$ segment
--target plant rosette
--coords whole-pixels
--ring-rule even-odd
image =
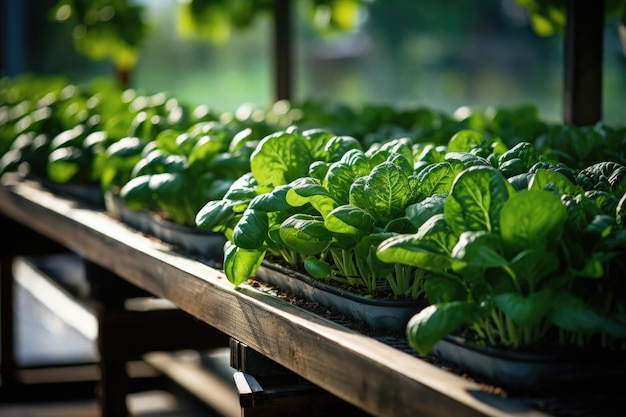
[[[420,298],[422,273],[412,266],[396,266],[381,262],[376,257],[375,252],[379,242],[401,230],[413,230],[413,226],[403,216],[406,206],[414,201],[416,181],[413,177],[413,155],[409,139],[389,141],[365,152],[354,138],[334,135],[320,130],[300,132],[292,130],[271,135],[261,141],[251,156],[251,172],[237,181],[220,201],[209,202],[197,215],[196,224],[203,228],[222,232],[230,239],[225,248],[224,265],[226,276],[236,286],[253,276],[267,254],[277,256],[293,267],[303,267],[312,278],[325,281],[330,285],[335,283],[364,287],[371,295],[384,288],[396,298]]]
[[[498,169],[486,166],[474,166],[463,171],[455,178],[449,194],[436,212],[413,234],[398,235],[382,242],[378,249],[378,256],[384,261],[406,263],[432,271],[424,285],[427,298],[433,303],[411,319],[406,330],[409,344],[420,353],[427,354],[444,338],[464,332],[480,345],[511,351],[554,349],[563,352],[571,350],[613,352],[623,353],[626,343],[626,292],[621,278],[626,273],[623,262],[626,245],[624,218],[626,207],[626,168],[613,162],[602,162],[583,169],[572,178],[556,170],[540,169],[528,174],[527,187],[516,190]]]

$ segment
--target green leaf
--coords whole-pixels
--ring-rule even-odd
[[[309,203],[324,217],[331,211],[339,205],[338,201],[329,193],[327,189],[322,186],[317,179],[309,177],[304,177],[296,180],[289,184],[289,189],[286,195],[285,200],[290,206],[299,207]]]
[[[538,169],[530,181],[529,185],[529,189],[534,190],[541,190],[545,189],[548,190],[555,188],[562,194],[573,196],[582,193],[584,190],[570,181],[566,176],[554,170]]]
[[[286,211],[292,207],[287,201],[287,195],[290,188],[288,185],[282,185],[273,189],[271,192],[258,195],[249,204],[248,208],[266,212]]]
[[[125,205],[132,210],[139,210],[151,206],[154,198],[154,195],[150,187],[150,175],[143,175],[134,178],[124,185],[120,191],[120,196],[124,201]]]
[[[453,135],[448,144],[448,152],[470,152],[473,148],[482,144],[484,136],[483,133],[479,132],[480,131],[465,129],[467,130],[462,130]]]
[[[329,168],[331,164],[323,161],[314,161],[309,167],[308,174],[309,176],[319,180],[323,180],[327,174]]]
[[[525,190],[514,194],[503,206],[500,212],[500,231],[505,248],[511,253],[515,254],[524,250],[536,247],[543,248],[550,248],[557,244],[562,235],[564,225],[567,218],[567,210],[559,198],[550,192],[542,190]]]
[[[442,215],[435,215],[421,227],[416,234],[402,235],[397,235],[382,242],[378,247],[377,256],[384,262],[405,264],[419,267],[428,270],[442,270],[450,267],[451,261],[451,251],[456,243],[456,238]]]
[[[364,209],[368,207],[368,203],[365,196],[365,185],[367,178],[366,176],[357,179],[352,184],[349,190],[349,204],[356,207],[364,208]]]
[[[248,250],[238,247],[232,243],[227,241],[225,244],[224,253],[224,271],[228,280],[234,285],[238,286],[249,279],[255,274],[263,260],[265,255],[266,250]]]
[[[530,283],[533,288],[545,278],[548,277],[558,270],[561,261],[558,255],[552,252],[549,252],[542,248],[534,247],[536,248],[530,248],[521,252],[511,260],[510,267],[514,272],[518,280]]]
[[[456,177],[449,195],[444,205],[444,213],[446,220],[454,232],[459,235],[465,231],[477,231],[500,232],[500,212],[505,203],[515,191],[502,175],[494,168],[481,166],[477,166],[466,169]]]
[[[470,231],[461,234],[457,243],[452,250],[451,254],[454,259],[461,262],[466,265],[483,268],[500,267],[508,265],[508,261],[500,253],[500,239],[499,235],[493,233],[481,231],[476,232]]]
[[[308,256],[304,262],[304,267],[309,274],[314,278],[327,279],[333,277],[333,267],[329,263],[319,259],[313,256]]]
[[[497,306],[500,310],[511,318],[517,325],[529,325],[537,323],[546,317],[552,306],[551,301],[553,294],[552,289],[547,288],[538,292],[531,293],[527,296],[514,292],[500,294],[494,297]]]
[[[336,137],[334,133],[322,128],[314,128],[303,131],[302,135],[307,141],[310,151],[315,159],[325,162],[340,160],[341,155],[335,157],[338,159],[334,159],[329,155],[329,151],[325,149],[328,143]]]
[[[626,193],[626,167],[618,163],[606,161],[595,164],[584,169],[577,174],[576,179],[581,186],[587,190],[594,190],[607,191],[618,197]]]
[[[323,149],[325,158],[318,157],[315,159],[322,159],[328,162],[339,161],[347,151],[354,150],[362,152],[362,146],[358,140],[349,136],[332,136],[326,143]]]
[[[480,156],[471,153],[459,152],[448,152],[445,156],[445,161],[461,165],[465,168],[476,166],[491,166],[490,162],[486,159]]]
[[[328,214],[324,220],[325,227],[330,231],[334,233],[344,234],[353,236],[358,239],[359,237],[371,232],[375,224],[373,217],[368,213],[360,208],[349,205],[343,205],[334,209]]]
[[[321,253],[330,245],[332,237],[331,233],[325,228],[323,218],[319,216],[314,216],[303,214],[295,214],[284,221],[280,227],[280,236],[285,245],[299,253],[306,255],[315,255]]]
[[[172,129],[166,129],[158,134],[155,139],[157,143],[157,148],[161,151],[166,154],[172,154],[187,155],[187,152],[182,152],[177,145],[177,137],[182,136],[179,132]],[[189,137],[188,133],[183,136]],[[191,149],[189,148],[187,151]],[[189,145],[186,146],[189,147]]]
[[[369,207],[364,207],[378,221],[384,224],[397,217],[403,217],[405,209],[411,198],[411,192],[407,175],[399,166],[389,162],[385,162],[373,168],[372,172],[366,180],[364,189],[365,197]]]
[[[84,159],[84,155],[80,148],[72,146],[66,146],[54,150],[49,155],[48,160],[47,171],[48,177],[51,181],[59,183],[67,183],[76,177],[79,173],[81,169],[81,164]]]
[[[427,277],[424,284],[424,288],[426,296],[430,303],[435,304],[446,303],[454,301],[465,301],[468,297],[468,290],[459,279],[454,279],[450,277],[437,275],[434,274]]]
[[[408,206],[406,210],[406,216],[413,226],[419,229],[426,221],[435,215],[439,214],[443,214],[443,208],[447,194],[434,194],[417,203]]]
[[[342,161],[331,164],[322,183],[323,187],[325,187],[330,195],[341,204],[344,204],[348,202],[352,184],[358,177],[353,166],[349,165]]]
[[[377,247],[386,239],[395,234],[384,232],[382,233],[369,234],[365,236],[355,245],[354,250],[355,259],[360,276],[370,276],[376,279],[383,278],[393,272],[394,268],[393,264],[382,262],[377,256]],[[370,289],[375,289],[375,283]]]
[[[617,205],[616,210],[616,217],[617,223],[623,226],[626,225],[626,191],[622,196]]]
[[[428,354],[437,342],[461,327],[466,324],[472,323],[479,313],[477,304],[463,301],[453,301],[453,302],[430,305],[411,318],[407,325],[406,332],[407,338],[410,346],[421,354]]]
[[[205,135],[198,140],[193,144],[193,148],[188,150],[189,166],[201,165],[206,166],[212,159],[216,157],[218,153],[225,151],[225,147],[223,143],[214,136],[209,135]]]
[[[257,187],[257,182],[252,173],[246,173],[233,182],[229,189],[223,198],[235,201],[251,201],[257,195],[256,191]]]
[[[243,212],[242,216],[233,230],[232,238],[235,245],[243,249],[254,250],[259,250],[264,246],[269,228],[268,216],[266,212],[248,208]]]
[[[464,169],[463,165],[455,161],[456,162],[441,162],[429,165],[417,174],[420,194],[424,197],[431,196],[437,194],[448,194],[457,175]]]
[[[230,218],[234,215],[233,208],[234,202],[230,200],[221,199],[223,200],[218,200],[210,201],[202,207],[195,217],[196,226],[203,229],[211,230],[215,230],[226,224]]]
[[[306,139],[295,133],[278,132],[264,138],[259,144],[251,156],[250,161],[250,168],[259,185],[265,185],[275,187],[279,185],[287,184],[296,179],[307,175],[309,166],[313,161]]]
[[[559,292],[552,297],[552,308],[549,316],[552,322],[561,328],[575,332],[584,333],[596,333],[603,332],[614,336],[623,338],[626,337],[626,324],[615,319],[606,316],[588,306],[583,300],[568,292]]]

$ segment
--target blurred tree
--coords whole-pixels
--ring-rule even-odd
[[[71,25],[75,50],[93,60],[108,60],[113,64],[119,83],[123,87],[129,86],[130,82],[131,71],[138,59],[141,44],[145,36],[146,25],[142,17],[143,7],[136,5],[131,5],[128,0],[59,0],[51,12],[51,18],[55,21]]]
[[[566,23],[566,10],[567,0],[515,0],[519,5],[525,8],[530,12],[532,26],[536,33],[541,36],[551,36],[557,33],[563,33]],[[626,16],[626,0],[605,0],[605,15],[607,19],[617,16],[621,16],[623,20]]]

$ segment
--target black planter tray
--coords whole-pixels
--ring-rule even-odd
[[[105,207],[104,200],[104,194],[98,185],[88,185],[65,183],[58,183],[45,179],[37,180],[43,187],[56,194],[65,196],[85,203],[96,207],[102,209]]]
[[[325,306],[374,328],[387,329],[404,332],[407,324],[411,317],[428,305],[427,300],[399,300],[368,298],[343,290],[277,264],[264,260],[254,276],[260,281],[286,289],[308,300],[320,303]]]
[[[226,238],[221,234],[194,227],[180,225],[164,219],[146,210],[131,210],[125,206],[122,199],[109,192],[104,195],[107,211],[111,216],[140,231],[154,236],[167,243],[178,246],[194,254],[211,259],[221,258],[223,255],[223,248]]]
[[[591,383],[595,386],[613,384],[618,378],[622,381],[626,372],[626,352],[581,351],[565,350],[561,352],[542,353],[509,351],[472,344],[459,337],[448,336],[435,345],[431,354],[457,366],[471,376],[483,378],[487,382],[500,386],[510,391],[541,392],[571,388],[586,383]]]

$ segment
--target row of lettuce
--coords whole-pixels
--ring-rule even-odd
[[[227,278],[236,286],[251,278],[267,256],[319,279],[360,289],[373,297],[427,299],[430,305],[415,316],[406,327],[410,345],[421,353],[428,353],[437,341],[450,334],[462,335],[479,344],[517,349],[551,346],[599,347],[613,350],[626,348],[626,128],[612,128],[603,124],[581,128],[543,122],[532,107],[480,111],[464,108],[451,115],[418,106],[401,109],[386,105],[351,106],[316,102],[278,103],[266,109],[245,105],[233,112],[218,112],[203,106],[193,107],[163,93],[147,95],[135,90],[118,91],[106,82],[79,86],[60,78],[24,76],[0,81],[0,173],[17,170],[52,182],[92,185],[120,196],[128,208],[154,211],[176,223],[211,230],[226,235],[223,264]]]

